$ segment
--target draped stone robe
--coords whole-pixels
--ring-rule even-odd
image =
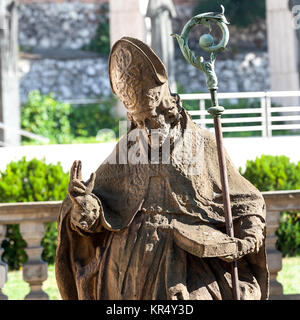
[[[216,144],[214,136],[206,130],[197,127],[182,108],[182,118],[179,124],[181,132],[189,128],[198,139],[189,140],[193,151],[200,150],[193,163],[176,162],[175,158],[180,152],[174,146],[170,164],[112,164],[112,158],[118,158],[128,134],[119,142],[111,156],[98,168],[93,193],[101,206],[99,226],[94,232],[86,232],[71,223],[70,218],[72,207],[71,200],[67,196],[61,207],[58,223],[58,241],[56,267],[56,276],[59,289],[63,299],[196,299],[200,300],[213,299],[232,299],[230,268],[229,260],[238,259],[239,281],[242,299],[268,299],[268,272],[266,264],[265,243],[265,204],[262,196],[256,188],[240,175],[227,155],[226,156],[235,238],[231,238],[226,235]]]

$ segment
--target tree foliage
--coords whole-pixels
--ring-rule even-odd
[[[246,27],[254,23],[259,19],[265,19],[265,11],[266,9],[265,4],[265,0],[251,0],[253,1],[245,0],[198,0],[194,12],[195,15],[201,13],[213,11],[214,12],[220,12],[221,10],[220,6],[223,5],[225,8],[225,14],[231,24],[240,27]]]
[[[54,99],[53,94],[42,95],[39,91],[36,90],[29,93],[27,102],[22,105],[21,112],[21,123],[24,130],[49,138],[52,143],[68,143],[70,137],[71,129],[69,121],[69,116],[71,112],[71,108],[69,104],[63,103]],[[28,137],[23,139],[27,141]]]
[[[46,164],[44,160],[33,159],[28,162],[24,156],[21,160],[12,162],[7,165],[6,170],[0,173],[0,203],[32,202],[41,201],[63,200],[67,194],[69,175],[64,172],[60,162],[55,165],[51,164]],[[4,249],[3,259],[8,265],[10,269],[19,269],[22,264],[27,260],[27,256],[24,250],[26,244],[21,235],[19,229],[19,225],[8,225],[6,237],[2,245]],[[56,223],[46,223],[46,233],[42,243],[44,250],[42,254],[42,258],[49,263],[54,263],[55,257],[57,233],[57,227]]]
[[[257,157],[255,160],[247,161],[246,168],[242,175],[261,191],[288,190],[295,190],[300,189],[300,162],[296,163],[291,162],[289,158],[285,156],[280,156],[262,155],[261,157]],[[284,256],[291,256],[300,255],[300,212],[281,212],[280,225],[276,233],[278,237],[277,246]]]

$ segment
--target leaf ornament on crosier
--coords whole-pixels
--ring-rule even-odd
[[[182,31],[180,35],[176,34],[171,35],[176,38],[183,55],[186,60],[195,67],[205,73],[207,85],[209,90],[218,88],[218,84],[217,79],[214,68],[214,64],[216,56],[216,54],[224,50],[228,42],[229,38],[229,32],[227,26],[229,23],[224,15],[225,10],[223,6],[221,6],[223,12],[219,13],[214,13],[212,12],[200,14],[194,17],[187,22]],[[202,35],[199,41],[200,47],[205,51],[210,53],[210,57],[209,61],[205,61],[203,57],[196,56],[194,52],[189,48],[188,43],[188,37],[189,33],[194,26],[201,24],[208,26],[211,31],[211,22],[217,23],[222,32],[222,38],[218,44],[214,44],[214,39],[210,34],[206,34]]]

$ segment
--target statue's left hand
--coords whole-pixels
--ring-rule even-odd
[[[234,238],[237,245],[236,253],[220,258],[225,261],[231,262],[239,259],[246,255],[254,253],[258,253],[261,247],[263,246],[265,239],[264,231],[265,223],[260,217],[254,215],[252,216],[247,216],[239,220],[239,224],[236,225],[235,234],[237,238]]]
[[[73,207],[71,215],[71,222],[76,226],[84,230],[90,230],[95,227],[98,220],[100,213],[100,201],[92,192],[94,186],[96,175],[95,173],[92,173],[89,180],[86,183],[82,181],[81,165],[81,161],[74,161],[70,173],[70,180],[68,190],[69,196],[73,204]]]
[[[259,241],[253,237],[248,237],[244,239],[239,239],[235,238],[237,245],[237,249],[236,253],[226,256],[220,257],[223,261],[230,262],[232,262],[239,259],[248,254],[254,253],[258,253],[259,249],[262,245],[262,241],[263,240]]]

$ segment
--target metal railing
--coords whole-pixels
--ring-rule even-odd
[[[223,126],[222,130],[224,133],[231,132],[241,133],[242,132],[253,132],[260,133],[262,137],[272,137],[273,131],[288,130],[300,130],[300,91],[262,91],[258,92],[238,92],[218,93],[219,100],[246,99],[253,101],[258,100],[258,107],[229,109],[226,109],[222,118],[222,122]],[[180,94],[180,97],[183,102],[194,101],[198,101],[199,110],[187,110],[194,121],[202,127],[212,130],[213,121],[209,116],[205,107],[206,101],[211,99],[209,92],[208,93]],[[286,102],[281,106],[272,106],[272,99],[277,98],[296,98],[299,97],[299,106],[288,106]],[[75,99],[71,100],[65,100],[61,101],[75,105],[86,105],[100,103],[102,99]],[[282,135],[286,135],[284,132]]]
[[[300,97],[300,91],[281,91],[275,92],[270,91],[268,92],[249,92],[227,93],[218,93],[218,100],[243,99],[248,99],[255,100],[259,99],[258,107],[246,108],[226,109],[223,115],[236,115],[232,117],[222,117],[223,132],[260,132],[262,137],[272,137],[272,132],[280,130],[300,130],[300,104],[297,106],[272,106],[272,98],[285,98]],[[213,119],[209,117],[206,109],[205,108],[205,101],[212,99],[209,93],[204,93],[200,94],[180,94],[181,101],[199,101],[199,110],[192,110],[188,111],[194,121],[202,127],[211,129],[213,128],[207,125],[213,124]]]
[[[23,274],[23,278],[29,285],[30,291],[25,300],[33,299],[37,300],[42,299],[49,299],[48,295],[44,292],[42,286],[48,275],[47,267],[47,263],[41,260],[43,248],[41,242],[45,234],[45,222],[52,222],[57,220],[61,201],[49,201],[49,202],[15,203],[0,203],[0,295],[0,300],[9,298],[2,293],[2,289],[8,279],[8,270],[7,266],[1,259],[2,254],[4,250],[1,246],[2,241],[6,236],[6,226],[12,224],[19,224],[22,237],[27,242],[26,252],[28,256],[28,260],[23,266],[22,270]],[[282,267],[282,254],[276,248],[276,243],[277,239],[276,232],[279,226],[280,220],[280,212],[287,211],[300,210],[300,190],[294,191],[279,191],[263,192],[267,210],[267,220],[266,225],[267,229],[266,244],[267,260],[270,277],[270,299],[295,299],[300,300],[300,294],[294,294],[284,295],[282,286],[277,280],[277,276]]]
[[[300,91],[267,91],[265,92],[240,92],[218,93],[219,100],[246,99],[259,100],[258,107],[244,108],[226,109],[222,121],[223,126],[222,130],[224,133],[231,132],[260,132],[262,137],[272,137],[273,131],[286,130],[300,130]],[[202,127],[212,129],[213,120],[208,115],[205,105],[206,100],[211,100],[210,93],[200,93],[198,94],[180,94],[181,100],[185,102],[192,101],[198,101],[199,105],[199,110],[188,110],[194,121]],[[48,138],[40,136],[24,130],[9,128],[0,122],[0,129],[7,130],[18,130],[19,134],[45,143],[49,142]],[[272,106],[272,98],[295,98],[299,97],[299,106],[291,106],[287,105],[277,106]],[[74,99],[72,100],[62,100],[62,102],[77,105],[85,105],[101,103],[101,99]],[[5,146],[5,143],[0,141],[0,146]],[[230,115],[230,117],[225,116]]]

